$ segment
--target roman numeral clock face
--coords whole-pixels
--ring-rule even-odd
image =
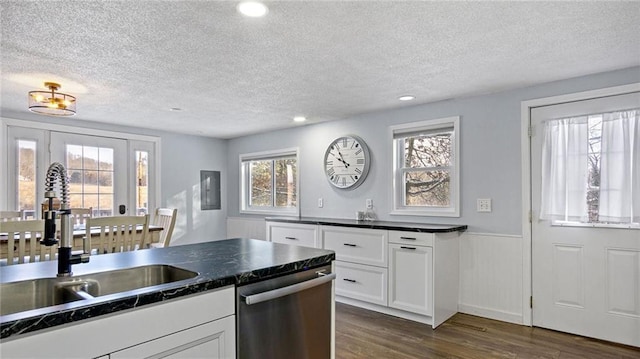
[[[363,140],[355,136],[346,136],[335,139],[327,148],[324,159],[325,174],[329,182],[334,186],[341,189],[352,189],[358,187],[365,179],[369,169],[370,163],[370,155],[367,147]]]

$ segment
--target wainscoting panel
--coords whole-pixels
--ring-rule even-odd
[[[249,238],[266,240],[266,223],[264,219],[260,218],[251,218],[231,217],[227,217],[227,238]]]
[[[461,234],[460,249],[460,288],[459,311],[465,313],[519,324],[523,324],[523,240],[522,236],[475,233],[466,233]]]

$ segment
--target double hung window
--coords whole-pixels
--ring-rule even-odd
[[[297,148],[277,151],[246,154],[240,156],[241,177],[241,211],[247,213],[279,213],[298,214],[298,159]]]
[[[392,214],[413,215],[442,216],[459,217],[459,144],[457,138],[459,122],[459,117],[453,117],[442,119],[408,124],[390,127],[393,140],[393,182],[394,206]]]

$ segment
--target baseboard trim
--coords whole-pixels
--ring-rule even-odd
[[[514,313],[508,312],[487,308],[471,305],[461,304],[461,302],[458,306],[458,312],[478,316],[490,319],[498,320],[521,325],[524,325],[523,318],[522,314],[518,313]]]

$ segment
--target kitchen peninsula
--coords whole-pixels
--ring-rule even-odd
[[[94,256],[90,263],[73,266],[74,278],[90,278],[92,274],[155,265],[170,266],[197,273],[194,277],[160,285],[83,299],[32,310],[0,315],[0,357],[98,357],[106,355],[111,358],[139,356],[151,352],[181,350],[199,338],[213,343],[222,357],[235,356],[236,330],[236,287],[259,282],[328,265],[336,258],[333,251],[285,245],[250,239],[230,239],[187,245]],[[56,277],[56,261],[1,267],[0,280],[3,287],[9,283]]]

